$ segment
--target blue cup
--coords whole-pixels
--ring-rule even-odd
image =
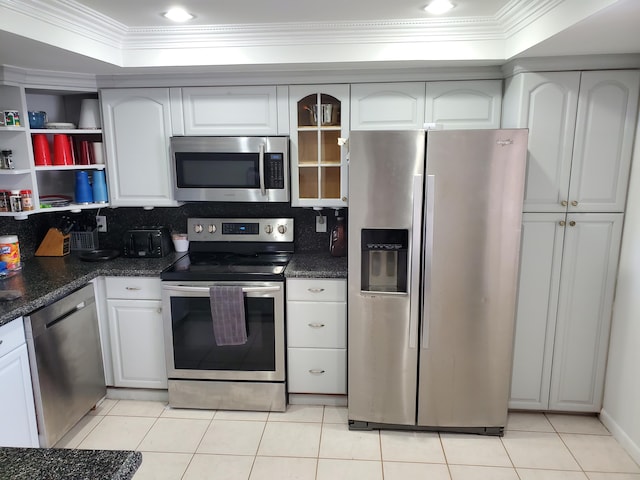
[[[75,188],[75,202],[80,204],[84,204],[93,203],[93,195],[92,188],[89,181],[88,173],[85,171],[76,171]]]
[[[47,117],[46,112],[42,111],[28,111],[29,126],[33,129],[44,129],[47,121]]]
[[[108,196],[106,183],[105,174],[104,170],[97,170],[93,172],[92,185],[93,201],[96,203],[108,203]]]

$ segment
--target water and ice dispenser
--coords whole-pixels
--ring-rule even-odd
[[[384,292],[407,293],[408,252],[408,229],[361,229],[361,256],[362,260],[361,269],[361,291]]]

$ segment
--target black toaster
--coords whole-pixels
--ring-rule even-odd
[[[124,235],[123,240],[123,254],[125,257],[154,258],[159,258],[164,256],[173,251],[173,248],[170,231],[167,227],[140,227],[140,228],[128,230]]]

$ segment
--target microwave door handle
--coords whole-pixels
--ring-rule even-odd
[[[261,194],[262,196],[266,196],[265,177],[264,159],[265,153],[265,144],[259,144],[259,178]]]
[[[197,287],[177,285],[163,285],[163,290],[173,292],[193,292],[198,293],[209,292],[209,287]],[[281,286],[265,286],[263,287],[243,287],[242,289],[243,293],[277,292],[281,290]]]

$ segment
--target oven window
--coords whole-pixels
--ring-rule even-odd
[[[185,188],[259,188],[259,171],[258,167],[259,153],[187,153],[175,152],[177,187]]]
[[[200,370],[261,371],[275,371],[274,298],[254,298],[245,296],[245,305],[248,339],[244,345],[216,346],[210,307],[209,297],[171,297],[171,307],[174,359],[175,369]]]

